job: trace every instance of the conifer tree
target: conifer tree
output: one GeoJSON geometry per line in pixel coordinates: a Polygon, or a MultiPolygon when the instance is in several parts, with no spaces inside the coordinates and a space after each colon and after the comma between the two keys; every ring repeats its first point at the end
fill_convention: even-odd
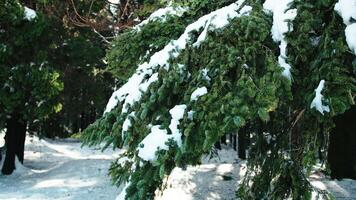
{"type": "Polygon", "coordinates": [[[162,187],[163,180],[176,166],[184,168],[188,165],[198,165],[203,155],[209,152],[222,136],[238,131],[249,124],[251,137],[246,173],[237,193],[241,199],[311,199],[313,193],[321,197],[329,197],[326,193],[312,187],[308,180],[312,168],[317,161],[316,154],[319,148],[326,148],[323,138],[327,138],[333,126],[332,117],[343,113],[355,104],[356,83],[355,78],[356,31],[355,26],[356,6],[352,1],[322,0],[312,1],[288,0],[282,1],[262,0],[217,1],[196,0],[192,1],[176,1],[158,10],[131,30],[118,35],[107,55],[109,65],[124,84],[111,96],[103,117],[90,126],[85,133],[85,144],[92,145],[107,142],[106,148],[112,144],[117,148],[125,148],[126,152],[109,168],[115,184],[125,186],[118,199],[153,199],[156,189],[162,187]],[[344,10],[351,9],[352,13],[344,10]]]}
{"type": "Polygon", "coordinates": [[[6,128],[5,142],[6,152],[5,160],[2,169],[2,174],[11,174],[15,168],[15,158],[23,163],[24,155],[24,145],[27,127],[31,123],[37,120],[48,117],[50,113],[59,111],[61,107],[57,97],[63,86],[59,79],[59,75],[48,62],[50,54],[56,48],[49,36],[51,28],[49,21],[42,16],[31,9],[23,6],[17,1],[4,0],[0,6],[0,88],[0,129],[6,128]]]}

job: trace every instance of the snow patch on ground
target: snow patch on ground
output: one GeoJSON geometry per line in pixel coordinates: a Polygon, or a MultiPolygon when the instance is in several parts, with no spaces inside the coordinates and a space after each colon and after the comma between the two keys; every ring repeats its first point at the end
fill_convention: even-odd
{"type": "MultiPolygon", "coordinates": [[[[48,200],[52,199],[65,200],[85,199],[98,200],[114,200],[119,189],[112,185],[108,173],[110,163],[118,157],[121,151],[116,152],[109,150],[102,152],[99,147],[95,148],[81,147],[81,143],[68,140],[63,140],[55,141],[48,139],[39,140],[37,137],[31,137],[27,136],[25,150],[25,160],[22,166],[17,160],[16,165],[16,169],[11,176],[0,175],[0,199],[7,200],[48,200]]],[[[3,140],[3,135],[0,135],[0,141],[3,140]]]]}
{"type": "Polygon", "coordinates": [[[309,178],[310,181],[313,186],[321,190],[326,190],[332,193],[336,200],[355,200],[356,198],[356,180],[347,179],[339,180],[333,180],[321,173],[313,173],[309,178]]]}
{"type": "Polygon", "coordinates": [[[203,158],[201,166],[190,166],[185,170],[176,167],[166,181],[167,187],[163,192],[156,191],[157,196],[155,200],[215,200],[221,199],[224,200],[231,200],[235,199],[235,192],[238,186],[238,181],[240,178],[240,167],[244,162],[240,161],[237,157],[236,151],[224,149],[218,152],[219,157],[214,157],[210,160],[208,156],[203,158]]]}
{"type": "MultiPolygon", "coordinates": [[[[66,139],[55,141],[47,139],[40,140],[36,137],[27,137],[24,166],[16,162],[17,169],[12,175],[8,176],[0,175],[0,199],[7,200],[50,200],[54,199],[65,200],[90,199],[91,200],[114,200],[119,192],[124,190],[111,185],[110,179],[107,175],[110,162],[116,159],[123,151],[113,151],[109,149],[105,152],[101,152],[99,147],[95,148],[81,147],[80,143],[66,139]]],[[[236,151],[223,146],[222,150],[218,151],[218,157],[211,157],[207,156],[202,159],[202,165],[198,166],[190,166],[185,170],[179,168],[175,168],[167,180],[167,188],[162,192],[156,191],[157,196],[154,200],[226,200],[235,199],[235,192],[238,186],[238,182],[243,174],[245,166],[245,162],[238,159],[236,151]]],[[[340,180],[331,180],[322,174],[315,173],[310,178],[311,182],[317,187],[321,189],[326,189],[331,192],[335,196],[337,200],[356,200],[356,181],[348,179],[340,180]]],[[[0,143],[3,143],[3,134],[0,133],[0,143]]]]}

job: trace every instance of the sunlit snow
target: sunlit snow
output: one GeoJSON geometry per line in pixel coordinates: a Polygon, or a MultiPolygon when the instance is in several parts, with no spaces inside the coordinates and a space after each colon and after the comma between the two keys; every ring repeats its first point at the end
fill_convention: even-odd
{"type": "Polygon", "coordinates": [[[297,9],[289,9],[290,5],[294,0],[266,0],[263,6],[265,10],[273,14],[273,23],[271,31],[272,37],[275,42],[280,42],[280,56],[278,57],[278,61],[280,65],[284,70],[282,74],[286,77],[291,80],[292,76],[290,71],[291,67],[287,62],[287,42],[285,39],[285,33],[293,30],[293,27],[289,25],[288,21],[292,21],[297,15],[297,9]]]}
{"type": "Polygon", "coordinates": [[[36,12],[32,9],[25,6],[24,9],[25,9],[24,12],[25,15],[24,18],[30,21],[37,17],[37,16],[36,12]]]}
{"type": "Polygon", "coordinates": [[[347,26],[345,30],[346,41],[348,45],[352,52],[356,55],[356,23],[354,23],[352,24],[347,26]]]}
{"type": "Polygon", "coordinates": [[[317,110],[322,114],[324,114],[324,112],[330,112],[330,109],[328,105],[323,105],[322,101],[323,99],[323,95],[321,93],[324,88],[325,81],[323,80],[321,80],[317,88],[316,90],[315,88],[315,97],[312,102],[310,106],[311,109],[314,108],[317,110]]]}
{"type": "Polygon", "coordinates": [[[356,16],[356,0],[339,0],[335,5],[334,9],[343,19],[344,24],[348,27],[345,28],[345,33],[346,41],[348,45],[352,52],[356,55],[356,22],[355,24],[356,16]]]}
{"type": "Polygon", "coordinates": [[[161,129],[159,125],[151,127],[151,132],[150,132],[139,145],[138,150],[138,156],[142,159],[146,161],[156,162],[157,158],[156,151],[159,150],[168,150],[169,146],[165,143],[170,140],[168,139],[173,139],[172,135],[168,135],[168,134],[167,130],[163,129],[161,129]]]}
{"type": "Polygon", "coordinates": [[[334,9],[343,19],[344,24],[346,25],[350,25],[352,22],[351,18],[354,18],[352,19],[356,20],[356,1],[354,0],[339,0],[335,5],[334,9]]]}
{"type": "Polygon", "coordinates": [[[149,17],[134,27],[134,29],[139,31],[141,28],[143,26],[149,23],[149,22],[161,20],[159,21],[164,22],[166,21],[168,16],[180,16],[184,14],[187,10],[187,8],[180,7],[176,7],[168,6],[170,7],[162,8],[161,8],[152,13],[149,17]]]}
{"type": "Polygon", "coordinates": [[[191,97],[191,101],[195,101],[200,97],[208,93],[208,91],[206,87],[199,87],[201,88],[197,88],[192,94],[191,97]]]}

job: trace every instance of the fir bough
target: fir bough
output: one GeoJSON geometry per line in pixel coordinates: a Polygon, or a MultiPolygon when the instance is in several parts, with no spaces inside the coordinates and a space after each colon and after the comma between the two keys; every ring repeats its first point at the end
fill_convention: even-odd
{"type": "MultiPolygon", "coordinates": [[[[222,135],[238,131],[248,123],[252,125],[247,171],[237,193],[240,199],[310,199],[314,190],[322,196],[328,196],[311,185],[307,178],[316,160],[315,153],[319,147],[325,148],[326,143],[322,142],[322,138],[326,138],[333,125],[331,118],[336,115],[342,113],[354,104],[355,92],[354,66],[355,56],[349,51],[345,42],[342,20],[332,9],[336,1],[294,1],[291,8],[297,8],[298,14],[293,23],[294,30],[286,34],[289,56],[287,60],[292,67],[292,80],[282,76],[283,69],[278,62],[279,45],[273,41],[271,36],[272,18],[263,8],[263,1],[249,0],[239,6],[252,6],[252,11],[245,15],[229,20],[229,25],[219,29],[207,29],[207,36],[200,45],[195,45],[205,28],[189,33],[190,38],[184,49],[168,60],[168,66],[159,66],[153,69],[151,74],[158,73],[158,79],[151,84],[138,101],[128,106],[126,112],[122,112],[124,103],[119,101],[117,106],[85,131],[86,144],[97,144],[104,141],[117,147],[127,149],[126,154],[111,165],[110,173],[117,184],[128,184],[126,191],[126,199],[153,199],[155,190],[162,186],[163,178],[170,173],[175,166],[184,168],[188,165],[196,165],[200,163],[202,155],[209,152],[222,135]],[[146,161],[138,156],[141,141],[149,134],[151,127],[157,125],[170,134],[170,123],[172,118],[169,112],[174,106],[183,104],[187,107],[178,127],[182,134],[182,146],[172,139],[167,142],[168,150],[156,150],[157,161],[146,161]],[[325,98],[323,101],[330,107],[330,111],[322,115],[310,106],[315,94],[315,89],[321,80],[325,80],[326,86],[322,92],[325,98]],[[207,87],[207,93],[196,100],[191,100],[191,96],[196,88],[207,87]],[[123,127],[127,118],[132,126],[123,131],[123,127]],[[324,131],[324,137],[320,137],[321,126],[324,131]]],[[[152,31],[152,37],[160,35],[159,39],[147,37],[149,42],[159,42],[159,46],[169,43],[169,39],[164,37],[171,31],[169,22],[179,22],[176,30],[181,33],[186,25],[195,22],[187,17],[193,15],[192,19],[196,19],[216,9],[215,5],[224,6],[216,2],[210,4],[203,0],[197,0],[188,5],[189,12],[181,18],[174,18],[162,23],[156,22],[146,25],[142,30],[152,31]],[[156,32],[155,27],[163,28],[163,32],[156,32]]],[[[150,49],[149,44],[142,40],[142,33],[132,32],[125,33],[132,36],[129,43],[122,47],[128,51],[134,50],[138,53],[130,52],[127,56],[128,60],[116,66],[117,71],[125,71],[124,78],[133,73],[136,66],[150,58],[139,47],[150,49]]],[[[116,60],[115,55],[125,58],[125,51],[119,50],[128,35],[123,35],[108,54],[111,60],[116,60]]],[[[172,34],[172,41],[181,34],[172,34]]]]}

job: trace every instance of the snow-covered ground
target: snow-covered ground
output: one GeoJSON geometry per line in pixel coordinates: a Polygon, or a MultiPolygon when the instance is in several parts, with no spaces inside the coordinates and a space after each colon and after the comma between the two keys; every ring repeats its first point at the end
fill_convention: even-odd
{"type": "Polygon", "coordinates": [[[81,143],[68,140],[56,141],[46,139],[40,140],[36,137],[31,138],[27,137],[24,166],[17,164],[17,169],[12,175],[8,176],[0,175],[0,200],[47,200],[52,199],[65,200],[74,199],[107,200],[114,199],[119,190],[111,184],[110,179],[107,175],[110,162],[116,158],[120,152],[107,151],[102,153],[99,149],[81,148],[81,143]]]}
{"type": "Polygon", "coordinates": [[[219,200],[217,199],[226,200],[230,200],[235,199],[235,191],[238,185],[238,181],[240,180],[240,166],[244,164],[244,162],[238,159],[237,156],[236,151],[224,149],[218,152],[220,157],[215,157],[211,159],[204,158],[201,166],[189,167],[184,171],[179,168],[175,168],[169,177],[167,183],[167,188],[155,200],[219,200]]]}
{"type": "MultiPolygon", "coordinates": [[[[89,148],[87,147],[81,148],[81,143],[70,140],[54,140],[44,139],[40,140],[36,137],[27,137],[24,166],[18,165],[17,170],[10,176],[0,175],[0,200],[49,200],[53,199],[64,200],[90,199],[91,200],[114,200],[121,190],[111,185],[110,179],[107,174],[110,163],[122,152],[108,150],[102,153],[99,148],[89,148]]],[[[222,149],[219,153],[220,158],[204,159],[202,166],[189,167],[184,171],[176,167],[167,180],[167,188],[162,192],[157,192],[158,196],[155,200],[227,200],[234,199],[238,181],[240,178],[240,167],[245,164],[237,158],[235,150],[222,149]]],[[[335,181],[329,180],[320,174],[315,174],[310,178],[314,185],[329,190],[335,195],[336,199],[349,200],[356,200],[356,181],[352,180],[335,181]]],[[[0,146],[2,146],[2,137],[0,133],[0,146]]]]}

